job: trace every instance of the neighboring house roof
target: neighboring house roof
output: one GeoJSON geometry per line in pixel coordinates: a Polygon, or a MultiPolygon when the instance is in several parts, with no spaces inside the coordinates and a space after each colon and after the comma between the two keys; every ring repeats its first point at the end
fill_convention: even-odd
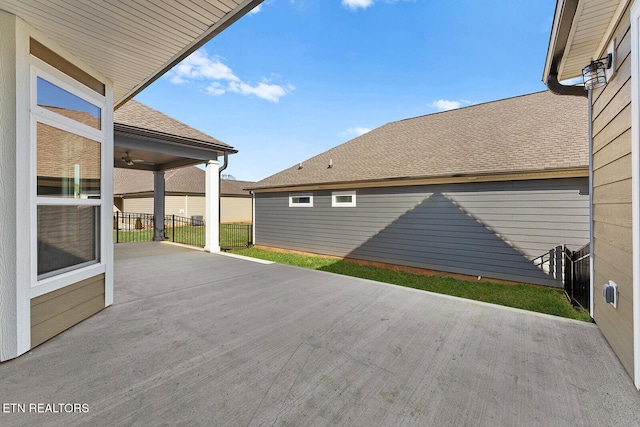
{"type": "Polygon", "coordinates": [[[249,190],[245,189],[255,184],[255,182],[250,181],[246,181],[232,180],[222,179],[220,185],[221,195],[230,196],[250,196],[249,190]]]}
{"type": "Polygon", "coordinates": [[[258,182],[252,189],[280,188],[309,185],[431,178],[523,173],[554,170],[586,169],[588,165],[587,107],[585,99],[576,97],[560,97],[545,91],[389,123],[303,162],[258,182]]]}
{"type": "Polygon", "coordinates": [[[237,152],[231,146],[213,137],[183,123],[136,100],[131,100],[114,112],[114,128],[116,132],[122,132],[132,134],[145,134],[170,140],[177,138],[182,142],[227,148],[225,151],[230,151],[237,152]]]}
{"type": "MultiPolygon", "coordinates": [[[[165,193],[168,195],[186,194],[191,195],[205,195],[205,180],[206,172],[198,167],[193,166],[167,171],[165,173],[165,193]]],[[[149,196],[153,194],[154,188],[154,183],[153,172],[129,169],[114,168],[114,195],[123,197],[142,196],[149,196]]],[[[254,182],[229,180],[222,179],[220,184],[221,186],[220,192],[221,196],[240,196],[251,197],[248,191],[243,190],[244,187],[254,184],[254,182]]]]}

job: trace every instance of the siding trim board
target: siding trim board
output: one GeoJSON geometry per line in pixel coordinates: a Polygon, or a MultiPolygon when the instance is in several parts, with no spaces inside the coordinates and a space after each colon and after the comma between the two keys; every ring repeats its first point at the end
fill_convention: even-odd
{"type": "Polygon", "coordinates": [[[31,299],[31,348],[35,347],[93,315],[105,308],[105,275],[101,274],[47,294],[31,299]]]}
{"type": "Polygon", "coordinates": [[[559,245],[566,244],[574,251],[589,241],[588,178],[436,185],[358,189],[358,205],[349,209],[332,208],[332,190],[314,191],[314,207],[293,212],[288,206],[289,192],[255,194],[256,231],[255,243],[263,246],[433,270],[551,286],[560,286],[561,282],[533,264],[533,260],[559,245]]]}

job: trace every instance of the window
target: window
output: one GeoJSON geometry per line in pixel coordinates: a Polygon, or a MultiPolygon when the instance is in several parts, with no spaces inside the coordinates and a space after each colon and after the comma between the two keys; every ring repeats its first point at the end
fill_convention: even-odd
{"type": "Polygon", "coordinates": [[[38,263],[38,276],[42,278],[57,274],[83,266],[97,263],[99,259],[99,247],[98,243],[100,208],[96,206],[57,206],[39,205],[37,209],[37,219],[38,245],[37,249],[38,263]]]}
{"type": "Polygon", "coordinates": [[[96,129],[101,129],[101,108],[57,86],[41,77],[37,77],[37,105],[51,111],[69,118],[73,120],[87,125],[96,129]]]}
{"type": "Polygon", "coordinates": [[[42,123],[37,123],[37,196],[44,197],[100,198],[100,155],[101,143],[42,123]]]}
{"type": "Polygon", "coordinates": [[[332,207],[356,207],[356,195],[355,191],[343,191],[339,192],[332,192],[332,207]]]}
{"type": "Polygon", "coordinates": [[[106,104],[105,98],[60,72],[42,65],[42,69],[33,65],[32,70],[32,126],[35,143],[36,196],[37,212],[34,224],[37,230],[37,279],[41,280],[67,272],[100,263],[100,217],[104,201],[101,188],[102,151],[106,140],[103,123],[106,104]]]}
{"type": "Polygon", "coordinates": [[[293,194],[289,196],[289,207],[313,207],[313,194],[293,194]]]}

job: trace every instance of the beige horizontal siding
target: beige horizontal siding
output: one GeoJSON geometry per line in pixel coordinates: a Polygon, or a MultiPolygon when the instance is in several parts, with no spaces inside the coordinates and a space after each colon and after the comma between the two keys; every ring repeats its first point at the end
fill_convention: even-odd
{"type": "Polygon", "coordinates": [[[35,347],[105,308],[105,276],[102,274],[32,299],[31,304],[31,347],[35,347]]]}
{"type": "Polygon", "coordinates": [[[594,270],[594,319],[629,373],[633,376],[633,352],[632,273],[633,265],[631,231],[632,193],[631,180],[632,176],[631,155],[631,74],[630,15],[628,9],[613,36],[617,41],[618,71],[605,87],[593,91],[593,163],[594,167],[593,180],[594,186],[593,190],[594,270]],[[619,302],[617,310],[610,304],[605,303],[601,295],[602,286],[611,279],[619,285],[619,302]]]}
{"type": "Polygon", "coordinates": [[[188,198],[186,201],[188,205],[185,211],[189,218],[195,215],[198,215],[203,217],[206,222],[206,198],[203,196],[188,196],[188,198]]]}
{"type": "Polygon", "coordinates": [[[225,223],[240,222],[252,222],[252,198],[230,197],[221,197],[221,222],[225,223]]]}
{"type": "Polygon", "coordinates": [[[631,106],[627,105],[623,110],[619,112],[607,126],[599,132],[593,142],[594,143],[593,148],[594,153],[598,153],[603,147],[609,144],[619,136],[630,129],[629,126],[631,114],[631,106]]]}
{"type": "Polygon", "coordinates": [[[127,198],[123,200],[123,212],[152,214],[154,213],[153,198],[127,198]]]}
{"type": "MultiPolygon", "coordinates": [[[[594,205],[598,207],[605,207],[617,210],[614,215],[618,217],[622,216],[626,217],[630,214],[629,205],[631,202],[631,188],[632,186],[631,179],[624,179],[626,180],[614,182],[609,184],[599,185],[593,192],[594,205]]],[[[599,212],[604,209],[598,209],[599,212]]],[[[631,223],[629,223],[629,227],[631,227],[631,223]]]]}

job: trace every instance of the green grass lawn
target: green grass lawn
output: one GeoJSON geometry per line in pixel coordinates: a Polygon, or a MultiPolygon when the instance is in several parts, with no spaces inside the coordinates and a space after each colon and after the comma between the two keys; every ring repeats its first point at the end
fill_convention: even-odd
{"type": "Polygon", "coordinates": [[[272,251],[256,248],[232,250],[236,254],[273,261],[280,263],[378,281],[428,291],[543,313],[584,321],[591,321],[588,312],[574,308],[566,298],[562,289],[523,284],[514,285],[484,282],[462,281],[446,277],[426,276],[402,272],[398,272],[376,267],[366,266],[341,260],[272,251]]]}

